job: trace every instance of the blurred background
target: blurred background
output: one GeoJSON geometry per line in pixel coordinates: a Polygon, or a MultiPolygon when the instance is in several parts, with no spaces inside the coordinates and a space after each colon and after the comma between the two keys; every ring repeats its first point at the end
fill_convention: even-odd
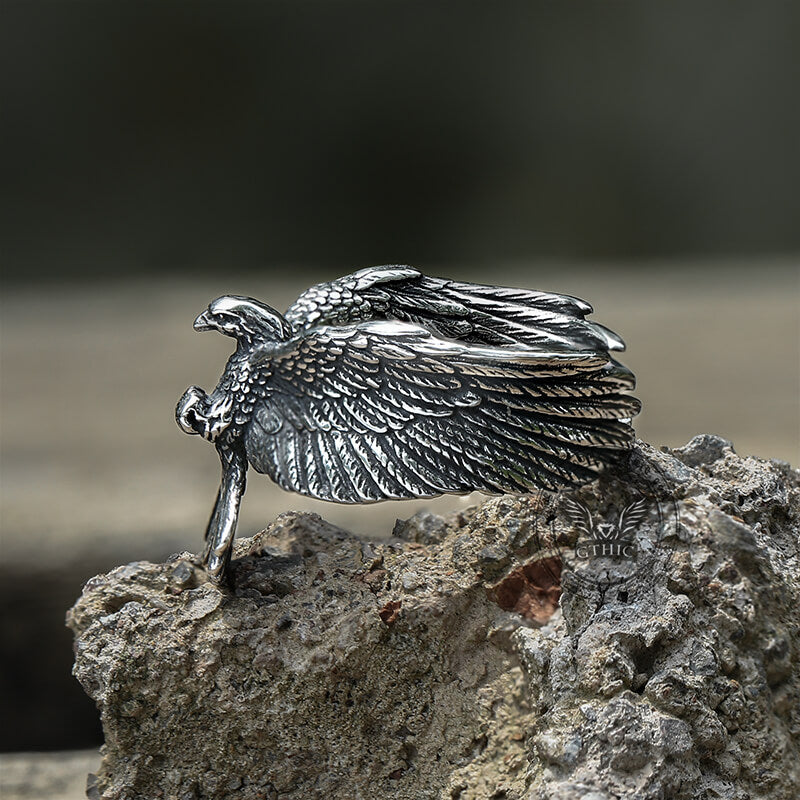
{"type": "MultiPolygon", "coordinates": [[[[645,407],[636,429],[654,445],[680,445],[699,432],[731,438],[738,452],[798,462],[800,183],[800,5],[792,2],[459,2],[266,0],[262,2],[3,1],[0,28],[0,241],[2,269],[2,529],[0,667],[9,723],[0,732],[0,750],[89,748],[101,742],[96,712],[70,675],[71,641],[62,619],[88,576],[133,559],[160,559],[179,549],[198,549],[216,487],[217,465],[212,447],[180,433],[173,421],[174,403],[190,383],[212,389],[231,347],[227,339],[192,332],[192,319],[219,293],[252,294],[282,309],[307,285],[377,263],[410,263],[432,274],[571,293],[593,302],[597,319],[624,335],[645,407]]],[[[239,532],[250,535],[283,510],[308,507],[364,535],[387,536],[394,521],[424,507],[457,509],[469,498],[348,509],[291,497],[254,475],[245,500],[239,532]]]]}

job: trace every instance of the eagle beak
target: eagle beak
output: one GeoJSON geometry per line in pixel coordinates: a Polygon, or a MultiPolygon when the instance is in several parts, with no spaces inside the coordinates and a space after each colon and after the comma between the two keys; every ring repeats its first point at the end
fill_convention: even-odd
{"type": "Polygon", "coordinates": [[[199,331],[206,331],[214,329],[214,327],[210,318],[209,310],[207,309],[197,317],[193,324],[194,330],[199,331]]]}

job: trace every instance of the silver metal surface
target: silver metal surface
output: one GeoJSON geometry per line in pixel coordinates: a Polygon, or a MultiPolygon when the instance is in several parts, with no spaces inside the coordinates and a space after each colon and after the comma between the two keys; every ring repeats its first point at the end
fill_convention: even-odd
{"type": "Polygon", "coordinates": [[[609,354],[625,348],[620,337],[584,317],[593,310],[586,302],[570,296],[430,278],[405,265],[365,269],[305,291],[284,315],[252,298],[227,296],[216,299],[195,321],[196,330],[215,330],[237,339],[237,348],[212,394],[191,386],[178,403],[176,417],[181,429],[214,443],[222,464],[222,481],[207,531],[203,560],[212,578],[222,579],[228,563],[248,464],[289,491],[341,503],[361,503],[471,492],[514,493],[584,484],[629,448],[634,434],[629,420],[640,411],[639,401],[625,393],[636,385],[632,373],[609,354]]]}

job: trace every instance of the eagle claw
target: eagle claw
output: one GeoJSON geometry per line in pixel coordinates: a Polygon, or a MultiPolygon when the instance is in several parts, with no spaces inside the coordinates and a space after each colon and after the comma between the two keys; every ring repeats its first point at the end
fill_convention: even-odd
{"type": "Polygon", "coordinates": [[[209,402],[209,398],[205,391],[196,386],[191,386],[185,392],[179,401],[176,408],[176,420],[179,426],[185,433],[204,436],[208,428],[209,424],[207,413],[209,402]]]}

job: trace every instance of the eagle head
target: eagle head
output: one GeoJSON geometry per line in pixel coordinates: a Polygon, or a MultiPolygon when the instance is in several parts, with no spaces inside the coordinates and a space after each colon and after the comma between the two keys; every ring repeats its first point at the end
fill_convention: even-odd
{"type": "Polygon", "coordinates": [[[283,341],[291,336],[291,328],[281,314],[266,304],[249,297],[225,295],[215,299],[197,318],[194,323],[194,329],[198,331],[215,330],[244,342],[283,341]]]}

